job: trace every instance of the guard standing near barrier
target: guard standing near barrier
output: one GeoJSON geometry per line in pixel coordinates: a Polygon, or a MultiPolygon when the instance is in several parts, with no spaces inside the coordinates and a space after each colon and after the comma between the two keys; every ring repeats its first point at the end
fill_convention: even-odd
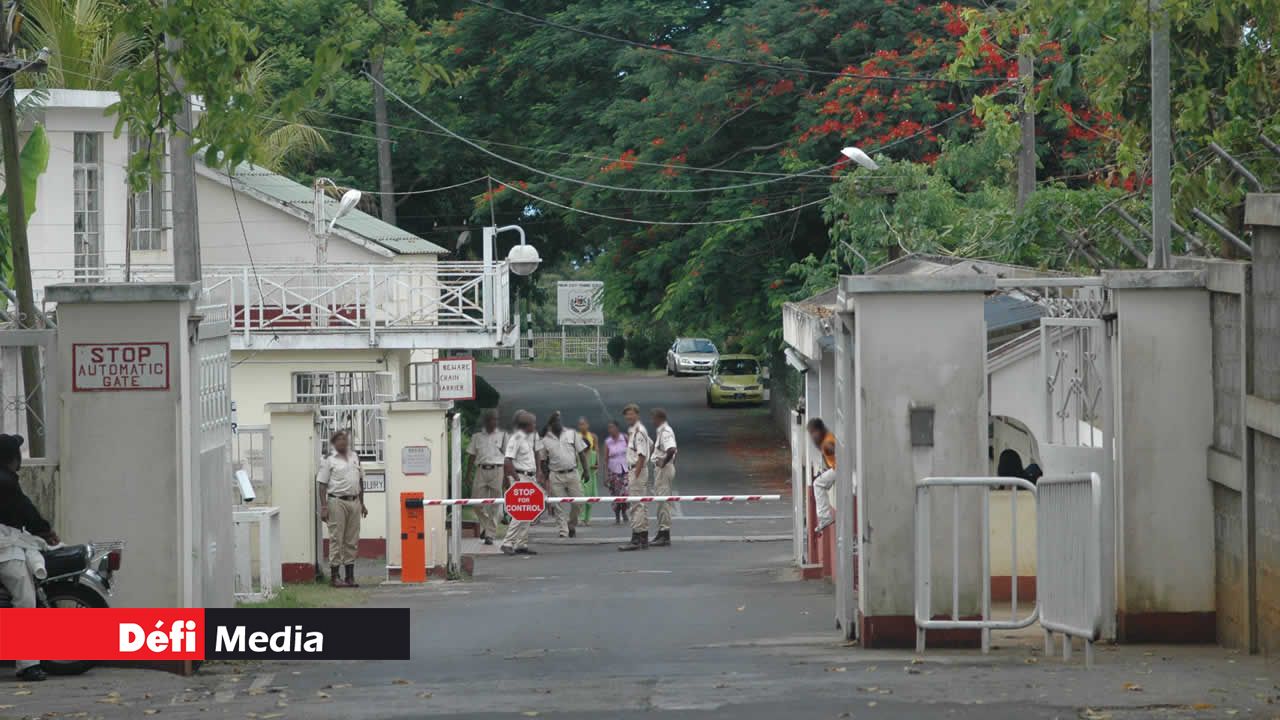
{"type": "MultiPolygon", "coordinates": [[[[508,440],[508,433],[498,428],[497,410],[489,409],[483,413],[482,430],[473,434],[467,449],[466,461],[471,477],[471,498],[500,498],[504,491],[503,482],[505,454],[505,447],[508,440]]],[[[492,546],[497,526],[496,517],[501,510],[495,505],[475,507],[483,544],[492,546]]]]}
{"type": "Polygon", "coordinates": [[[360,534],[361,519],[368,514],[363,499],[363,473],[358,455],[349,449],[349,435],[340,429],[330,437],[333,452],[322,460],[317,478],[320,518],[327,523],[329,533],[331,581],[332,587],[358,587],[354,575],[354,567],[360,534]],[[339,565],[345,569],[345,581],[339,579],[339,565]]]}
{"type": "MultiPolygon", "coordinates": [[[[550,495],[554,497],[580,497],[583,491],[578,465],[587,465],[586,454],[588,445],[576,429],[564,428],[560,411],[555,411],[551,415],[541,440],[547,464],[545,471],[548,479],[550,495]]],[[[562,504],[555,504],[553,510],[560,537],[575,538],[579,515],[579,504],[574,504],[567,508],[562,504]]]]}
{"type": "MultiPolygon", "coordinates": [[[[545,488],[545,481],[539,470],[539,456],[542,450],[536,429],[536,417],[526,410],[518,410],[514,417],[514,430],[506,445],[504,465],[504,475],[508,483],[520,481],[534,481],[545,488]]],[[[518,521],[513,518],[510,522],[501,546],[502,553],[509,555],[520,554],[533,555],[538,553],[528,548],[529,522],[518,521]]]]}
{"type": "MultiPolygon", "coordinates": [[[[658,495],[668,495],[672,494],[675,471],[674,461],[678,451],[674,432],[668,421],[666,411],[661,408],[656,408],[650,412],[655,428],[653,459],[655,470],[655,482],[654,493],[658,495]]],[[[650,544],[654,546],[662,547],[671,545],[672,512],[670,503],[660,503],[657,508],[658,526],[657,533],[650,544]]]]}
{"type": "MultiPolygon", "coordinates": [[[[648,472],[647,461],[651,453],[651,441],[647,431],[640,420],[640,410],[637,404],[631,403],[624,407],[623,414],[628,427],[627,459],[630,473],[628,482],[629,490],[633,495],[644,495],[647,489],[646,477],[648,472]]],[[[629,511],[632,533],[629,543],[619,547],[620,552],[647,549],[649,544],[647,508],[644,503],[635,502],[630,504],[629,511]]]]}

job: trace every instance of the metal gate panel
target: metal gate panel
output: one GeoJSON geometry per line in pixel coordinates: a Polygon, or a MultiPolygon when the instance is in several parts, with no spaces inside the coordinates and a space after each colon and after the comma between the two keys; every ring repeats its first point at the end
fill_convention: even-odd
{"type": "Polygon", "coordinates": [[[1042,406],[1045,430],[1040,452],[1045,472],[1051,476],[1096,471],[1101,478],[1102,492],[1101,522],[1102,544],[1100,553],[1103,572],[1102,601],[1103,613],[1102,638],[1115,638],[1116,594],[1116,492],[1114,478],[1114,377],[1111,359],[1111,344],[1106,321],[1096,317],[1046,317],[1041,320],[1042,406]]]}

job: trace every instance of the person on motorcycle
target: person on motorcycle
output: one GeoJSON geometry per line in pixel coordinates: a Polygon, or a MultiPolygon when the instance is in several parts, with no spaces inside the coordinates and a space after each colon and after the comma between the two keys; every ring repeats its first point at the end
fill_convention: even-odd
{"type": "MultiPolygon", "coordinates": [[[[52,545],[57,545],[60,541],[48,522],[41,515],[20,487],[18,473],[21,463],[21,450],[24,440],[21,436],[0,434],[0,525],[25,531],[52,545]]],[[[10,595],[12,608],[33,608],[37,605],[35,585],[28,567],[25,549],[17,542],[0,546],[0,582],[10,595]]],[[[37,660],[18,660],[17,665],[17,678],[24,681],[43,681],[47,677],[37,660]]]]}

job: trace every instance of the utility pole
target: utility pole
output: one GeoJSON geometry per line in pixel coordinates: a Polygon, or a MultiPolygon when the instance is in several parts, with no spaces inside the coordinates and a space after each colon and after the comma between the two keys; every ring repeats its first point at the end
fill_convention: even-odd
{"type": "MultiPolygon", "coordinates": [[[[172,195],[173,244],[174,248],[174,280],[180,282],[201,282],[202,276],[196,191],[195,163],[190,147],[193,122],[191,103],[176,63],[171,60],[170,68],[173,78],[173,89],[182,95],[180,109],[172,121],[175,126],[169,136],[172,195]]],[[[181,52],[182,39],[166,33],[165,46],[172,57],[181,52]]]]}
{"type": "MultiPolygon", "coordinates": [[[[24,194],[21,180],[20,157],[15,98],[16,73],[43,65],[43,59],[32,63],[13,56],[18,14],[16,4],[7,4],[4,22],[0,30],[0,46],[4,54],[0,59],[0,139],[3,145],[6,195],[18,310],[17,323],[19,329],[35,329],[38,315],[34,301],[24,194]]],[[[32,457],[46,457],[44,421],[44,406],[40,350],[35,346],[28,345],[21,348],[21,360],[29,452],[32,457]]]]}
{"type": "Polygon", "coordinates": [[[1170,33],[1168,12],[1163,9],[1161,0],[1152,0],[1151,57],[1151,161],[1152,183],[1152,237],[1153,245],[1148,264],[1152,269],[1167,269],[1171,263],[1171,169],[1170,72],[1170,33]]]}
{"type": "Polygon", "coordinates": [[[1037,160],[1035,130],[1035,113],[1029,102],[1034,80],[1034,69],[1032,57],[1023,51],[1018,57],[1018,69],[1020,88],[1019,122],[1020,126],[1020,148],[1018,164],[1017,195],[1017,209],[1022,210],[1036,188],[1037,160]]]}
{"type": "MultiPolygon", "coordinates": [[[[379,176],[380,201],[379,205],[381,219],[389,224],[396,225],[396,210],[394,193],[389,134],[387,123],[387,107],[385,93],[382,85],[384,81],[383,60],[384,48],[380,46],[374,48],[370,63],[370,75],[374,78],[373,93],[379,176]]],[[[375,0],[369,0],[368,8],[371,15],[375,10],[375,0]]]]}

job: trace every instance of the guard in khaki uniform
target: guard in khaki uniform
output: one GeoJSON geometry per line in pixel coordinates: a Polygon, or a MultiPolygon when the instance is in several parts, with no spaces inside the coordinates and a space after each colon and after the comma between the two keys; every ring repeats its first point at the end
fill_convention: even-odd
{"type": "MultiPolygon", "coordinates": [[[[563,427],[560,411],[556,411],[551,416],[541,440],[547,466],[546,473],[548,478],[550,495],[554,497],[581,497],[583,492],[579,467],[587,465],[586,452],[589,446],[577,430],[563,427]]],[[[579,514],[579,506],[575,504],[567,508],[562,504],[555,504],[553,508],[560,537],[576,537],[579,514]]]]}
{"type": "MultiPolygon", "coordinates": [[[[485,410],[482,422],[482,430],[472,435],[467,451],[465,472],[471,475],[471,498],[497,498],[503,495],[503,474],[508,433],[498,428],[497,410],[485,410]]],[[[475,512],[480,526],[482,542],[486,545],[492,545],[496,532],[496,519],[500,509],[497,505],[475,506],[475,512]]]]}
{"type": "MultiPolygon", "coordinates": [[[[628,426],[627,462],[630,469],[628,482],[629,492],[633,495],[644,495],[647,487],[646,479],[648,471],[646,463],[652,453],[650,437],[640,420],[639,408],[635,403],[626,405],[623,411],[624,420],[628,426]]],[[[647,509],[644,503],[635,502],[630,504],[628,511],[631,522],[632,534],[630,542],[617,548],[621,551],[645,550],[649,546],[647,509]]]]}
{"type": "MultiPolygon", "coordinates": [[[[655,428],[655,433],[653,453],[653,464],[655,469],[654,494],[659,496],[672,494],[675,472],[674,461],[678,451],[674,432],[668,422],[666,411],[656,407],[650,414],[655,428]]],[[[654,546],[669,546],[671,542],[672,513],[670,503],[660,503],[657,508],[658,524],[657,533],[650,544],[654,546]]]]}
{"type": "MultiPolygon", "coordinates": [[[[523,409],[515,413],[513,431],[507,443],[504,455],[504,475],[507,482],[512,483],[519,481],[533,481],[545,487],[544,480],[539,469],[539,458],[541,454],[541,447],[536,430],[536,417],[523,409]]],[[[511,555],[519,554],[533,555],[538,553],[528,548],[529,523],[512,519],[502,542],[501,549],[504,554],[511,555]]]]}
{"type": "Polygon", "coordinates": [[[361,519],[368,515],[363,499],[363,473],[358,456],[349,450],[349,437],[345,431],[337,431],[329,438],[333,453],[322,459],[317,479],[320,518],[327,523],[330,547],[330,584],[334,587],[358,587],[354,575],[354,566],[360,534],[361,519]],[[339,565],[345,569],[345,581],[339,578],[339,565]]]}

